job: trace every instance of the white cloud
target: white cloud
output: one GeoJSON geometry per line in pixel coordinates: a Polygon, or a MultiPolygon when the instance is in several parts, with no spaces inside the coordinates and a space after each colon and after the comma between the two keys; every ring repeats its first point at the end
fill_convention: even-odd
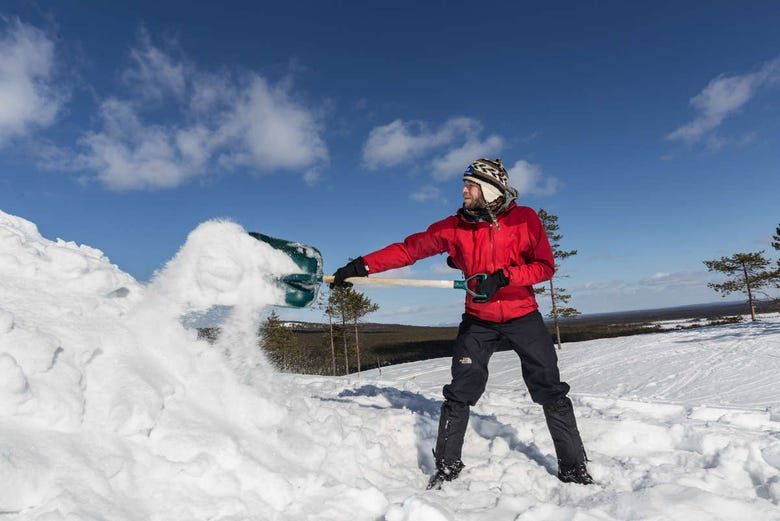
{"type": "Polygon", "coordinates": [[[102,131],[88,133],[80,141],[87,151],[76,159],[76,166],[96,171],[98,177],[107,187],[118,190],[146,188],[169,188],[177,186],[192,176],[200,174],[209,154],[209,131],[202,127],[195,127],[187,129],[178,129],[146,124],[140,120],[135,107],[130,103],[110,98],[101,105],[102,131]]]}
{"type": "MultiPolygon", "coordinates": [[[[462,117],[449,119],[437,129],[431,129],[425,123],[396,120],[389,124],[374,128],[370,133],[363,150],[363,161],[369,169],[394,166],[410,163],[426,153],[437,153],[428,166],[432,179],[438,182],[458,178],[472,161],[480,157],[498,157],[504,144],[501,136],[494,134],[483,136],[483,128],[479,121],[469,118],[462,117]]],[[[544,177],[539,166],[520,160],[509,170],[510,184],[526,195],[546,196],[557,192],[560,183],[555,177],[544,177]]],[[[414,200],[425,201],[440,197],[440,193],[431,186],[423,186],[411,196],[414,200]]]]}
{"type": "Polygon", "coordinates": [[[675,288],[685,286],[705,286],[711,278],[707,271],[687,271],[683,272],[676,272],[672,273],[662,272],[657,272],[647,276],[639,281],[639,285],[652,287],[675,288]]]}
{"type": "Polygon", "coordinates": [[[172,94],[178,98],[183,97],[187,86],[187,76],[186,67],[183,61],[177,60],[167,52],[153,45],[147,31],[142,29],[139,34],[139,41],[137,46],[130,49],[130,65],[122,72],[122,77],[131,89],[136,89],[139,94],[145,97],[153,99],[161,99],[168,94],[172,94]]]}
{"type": "Polygon", "coordinates": [[[380,276],[384,278],[414,278],[419,274],[410,266],[403,267],[394,269],[383,272],[380,276]]]}
{"type": "Polygon", "coordinates": [[[371,169],[375,169],[381,166],[393,166],[408,161],[429,147],[424,137],[414,137],[411,132],[411,127],[418,127],[420,124],[406,123],[400,120],[395,120],[390,124],[372,129],[363,148],[363,161],[371,169]]]}
{"type": "Polygon", "coordinates": [[[315,168],[305,172],[303,175],[304,180],[308,186],[314,186],[319,182],[320,178],[320,171],[315,168]]]}
{"type": "Polygon", "coordinates": [[[189,91],[188,109],[191,113],[199,115],[206,115],[224,110],[231,100],[235,98],[238,94],[236,85],[226,76],[199,72],[196,79],[190,82],[189,91]]]}
{"type": "MultiPolygon", "coordinates": [[[[442,172],[447,172],[455,160],[475,150],[487,152],[500,150],[502,143],[501,137],[492,135],[482,141],[480,137],[482,126],[478,121],[471,118],[457,117],[448,120],[436,129],[432,129],[425,123],[418,121],[410,121],[396,120],[386,125],[372,129],[363,148],[363,160],[367,167],[371,169],[401,165],[407,163],[436,150],[445,149],[433,163],[433,172],[435,177],[448,177],[442,172]]],[[[465,163],[457,164],[456,174],[460,174],[474,157],[469,156],[465,163]]]]}
{"type": "Polygon", "coordinates": [[[419,188],[410,195],[410,198],[414,200],[419,202],[434,201],[439,201],[443,199],[440,188],[430,185],[426,185],[420,188],[419,188]]]}
{"type": "Polygon", "coordinates": [[[525,195],[547,196],[556,193],[560,184],[558,180],[554,177],[550,177],[544,178],[540,167],[523,160],[515,162],[514,166],[508,169],[510,184],[518,189],[519,193],[525,195]]]}
{"type": "Polygon", "coordinates": [[[681,272],[658,272],[649,274],[639,280],[627,281],[623,280],[591,281],[568,288],[573,297],[574,306],[587,313],[606,312],[662,308],[719,301],[719,295],[707,286],[711,276],[705,271],[685,271],[681,272]]]}
{"type": "Polygon", "coordinates": [[[434,148],[443,144],[445,137],[441,132],[432,132],[427,129],[426,125],[420,122],[405,122],[401,120],[395,120],[389,124],[372,129],[363,148],[363,162],[371,169],[398,165],[410,161],[434,148]]]}
{"type": "Polygon", "coordinates": [[[279,169],[304,170],[316,163],[327,160],[328,154],[324,141],[320,135],[320,128],[313,113],[294,101],[287,90],[279,86],[273,87],[263,78],[254,73],[246,87],[239,92],[239,96],[216,133],[220,142],[240,144],[232,154],[231,162],[241,165],[267,170],[279,169]]]}
{"type": "Polygon", "coordinates": [[[146,33],[141,32],[139,44],[130,51],[130,63],[121,76],[134,94],[125,99],[109,98],[100,105],[101,128],[87,133],[79,140],[84,149],[72,165],[93,171],[98,179],[109,188],[119,190],[172,188],[216,169],[230,170],[240,168],[259,173],[283,170],[300,173],[309,185],[316,181],[318,169],[328,158],[328,152],[316,114],[293,98],[291,82],[287,81],[274,85],[257,73],[217,75],[201,71],[153,45],[146,33]],[[165,98],[172,103],[158,103],[165,98]]]}
{"type": "Polygon", "coordinates": [[[503,141],[499,136],[491,135],[484,140],[470,139],[465,142],[462,146],[450,150],[442,156],[434,159],[432,163],[432,176],[437,180],[446,180],[462,176],[468,165],[477,158],[484,157],[496,157],[503,145],[503,141]]]}
{"type": "Polygon", "coordinates": [[[740,109],[753,98],[760,89],[780,83],[780,57],[763,65],[759,72],[727,77],[719,77],[713,80],[698,94],[689,101],[697,113],[693,120],[675,130],[667,135],[667,139],[693,143],[700,141],[704,136],[718,127],[726,117],[740,109]]]}
{"type": "Polygon", "coordinates": [[[54,45],[44,32],[15,18],[7,23],[5,32],[0,33],[0,147],[11,138],[25,136],[35,128],[50,126],[55,120],[68,96],[65,90],[54,81],[55,59],[55,50],[54,45]]]}
{"type": "Polygon", "coordinates": [[[438,276],[442,276],[446,275],[450,278],[455,278],[460,277],[460,273],[458,270],[454,269],[447,265],[446,260],[440,264],[436,264],[431,266],[430,271],[438,276]]]}
{"type": "Polygon", "coordinates": [[[579,288],[584,291],[588,291],[595,292],[607,290],[617,290],[626,288],[626,284],[618,281],[588,281],[579,288]]]}

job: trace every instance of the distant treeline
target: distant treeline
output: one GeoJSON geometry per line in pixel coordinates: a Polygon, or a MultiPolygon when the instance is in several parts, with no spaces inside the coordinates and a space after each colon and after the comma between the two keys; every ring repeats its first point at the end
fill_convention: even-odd
{"type": "MultiPolygon", "coordinates": [[[[560,325],[563,349],[566,349],[566,343],[664,331],[665,327],[655,324],[662,321],[681,320],[678,329],[710,326],[741,321],[743,315],[749,312],[746,304],[727,303],[715,305],[689,306],[665,309],[594,315],[584,315],[579,318],[561,321],[560,325]]],[[[374,369],[395,364],[450,356],[452,343],[457,334],[457,327],[432,327],[386,324],[365,323],[360,326],[360,345],[363,369],[374,369]]],[[[294,323],[290,326],[297,342],[296,350],[304,355],[300,367],[293,368],[295,373],[332,375],[330,336],[328,332],[328,324],[294,323]]],[[[780,310],[777,303],[761,302],[758,308],[759,314],[780,310]]],[[[204,329],[199,331],[203,338],[213,340],[219,334],[217,329],[204,329]]],[[[510,346],[504,345],[499,350],[507,350],[510,346]]],[[[350,372],[356,371],[357,367],[350,367],[350,372]]]]}

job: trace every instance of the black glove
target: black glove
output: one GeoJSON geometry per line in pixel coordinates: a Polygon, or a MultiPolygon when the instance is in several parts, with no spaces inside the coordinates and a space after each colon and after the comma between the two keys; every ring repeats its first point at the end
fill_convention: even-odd
{"type": "Polygon", "coordinates": [[[460,269],[455,263],[454,259],[452,256],[448,256],[446,260],[446,264],[451,268],[456,269],[460,269]]]}
{"type": "Polygon", "coordinates": [[[484,303],[491,299],[498,290],[508,285],[509,281],[508,277],[505,276],[503,270],[500,269],[495,272],[483,280],[478,278],[475,290],[477,293],[485,295],[484,297],[475,297],[473,300],[474,303],[484,303]]]}
{"type": "Polygon", "coordinates": [[[334,274],[334,281],[330,285],[331,290],[336,287],[352,287],[351,283],[345,281],[345,279],[352,277],[364,277],[369,275],[362,257],[357,257],[344,266],[338,269],[334,274]]]}

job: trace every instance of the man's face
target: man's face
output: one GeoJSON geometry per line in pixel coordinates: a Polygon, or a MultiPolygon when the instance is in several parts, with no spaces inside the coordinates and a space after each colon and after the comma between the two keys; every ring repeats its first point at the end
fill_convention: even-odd
{"type": "Polygon", "coordinates": [[[481,208],[485,206],[485,202],[482,193],[480,185],[465,179],[462,191],[464,202],[463,207],[470,210],[481,208]]]}

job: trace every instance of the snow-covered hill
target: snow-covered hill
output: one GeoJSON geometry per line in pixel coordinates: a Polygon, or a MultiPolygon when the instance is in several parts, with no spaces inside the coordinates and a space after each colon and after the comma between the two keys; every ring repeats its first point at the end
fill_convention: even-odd
{"type": "Polygon", "coordinates": [[[0,213],[0,519],[17,520],[361,520],[414,521],[465,520],[780,520],[780,392],[774,382],[780,368],[780,316],[762,316],[760,322],[569,344],[560,353],[562,375],[569,381],[596,486],[563,485],[556,480],[552,445],[540,407],[531,402],[521,382],[519,364],[512,352],[495,354],[487,393],[473,410],[464,451],[466,467],[461,478],[438,491],[424,491],[432,460],[441,388],[449,379],[449,360],[442,359],[395,366],[343,379],[275,374],[257,353],[252,334],[258,311],[278,297],[272,277],[289,269],[285,260],[229,222],[207,222],[193,232],[177,255],[149,286],[137,283],[94,248],[42,238],[32,222],[0,213]],[[227,333],[212,347],[183,326],[179,317],[215,305],[234,306],[227,333]]]}

